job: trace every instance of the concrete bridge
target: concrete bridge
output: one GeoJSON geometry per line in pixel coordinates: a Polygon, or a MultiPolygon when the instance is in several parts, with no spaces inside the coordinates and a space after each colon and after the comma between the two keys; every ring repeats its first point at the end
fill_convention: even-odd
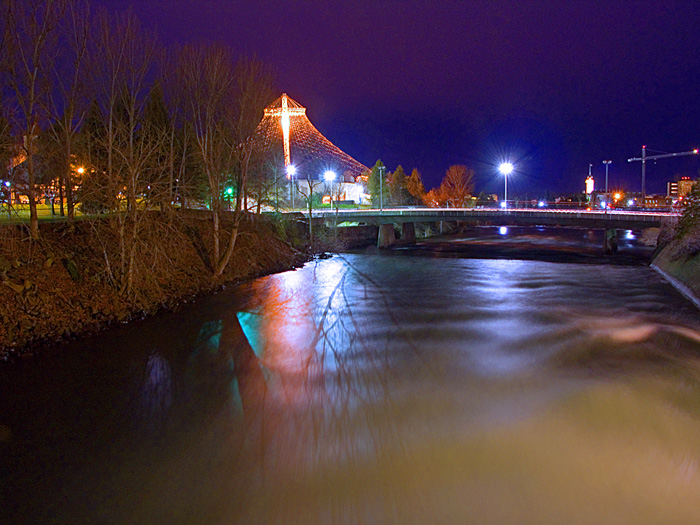
{"type": "MultiPolygon", "coordinates": [[[[606,253],[614,251],[615,229],[641,229],[660,226],[663,220],[679,217],[678,213],[666,212],[610,210],[606,211],[531,209],[460,208],[392,208],[383,210],[371,209],[347,210],[313,210],[312,220],[322,222],[330,227],[351,223],[379,225],[378,247],[387,247],[397,242],[394,225],[399,225],[401,230],[400,241],[406,243],[415,243],[415,223],[458,222],[470,224],[511,225],[541,225],[579,227],[607,230],[604,236],[603,248],[606,253]]],[[[308,211],[304,215],[308,220],[308,211]]]]}

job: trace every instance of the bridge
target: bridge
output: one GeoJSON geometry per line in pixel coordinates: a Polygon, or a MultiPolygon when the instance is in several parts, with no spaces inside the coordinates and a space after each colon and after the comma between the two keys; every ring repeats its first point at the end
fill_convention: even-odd
{"type": "MultiPolygon", "coordinates": [[[[415,223],[443,222],[458,222],[470,224],[487,224],[500,226],[513,225],[539,225],[580,227],[605,230],[603,248],[606,253],[614,250],[615,229],[641,229],[660,226],[663,220],[672,220],[678,217],[679,213],[669,212],[613,210],[604,211],[541,209],[454,208],[395,208],[382,210],[372,209],[313,210],[311,220],[322,222],[330,227],[350,223],[373,224],[379,226],[378,247],[387,247],[397,242],[394,225],[400,225],[401,231],[400,242],[411,243],[415,242],[415,223]]],[[[309,212],[305,212],[304,216],[308,219],[309,212]]]]}

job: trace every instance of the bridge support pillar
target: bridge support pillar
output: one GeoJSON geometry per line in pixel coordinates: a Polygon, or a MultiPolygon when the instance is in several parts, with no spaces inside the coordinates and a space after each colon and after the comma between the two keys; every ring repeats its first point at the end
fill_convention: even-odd
{"type": "Polygon", "coordinates": [[[377,246],[380,248],[386,248],[396,243],[396,237],[394,229],[393,224],[380,224],[379,228],[377,246]]]}
{"type": "Polygon", "coordinates": [[[416,240],[415,223],[411,222],[404,222],[402,226],[401,238],[402,242],[409,244],[415,244],[416,240]]]}
{"type": "Polygon", "coordinates": [[[617,240],[617,233],[616,229],[606,229],[604,233],[603,240],[603,250],[604,254],[609,255],[616,253],[618,249],[617,240]]]}

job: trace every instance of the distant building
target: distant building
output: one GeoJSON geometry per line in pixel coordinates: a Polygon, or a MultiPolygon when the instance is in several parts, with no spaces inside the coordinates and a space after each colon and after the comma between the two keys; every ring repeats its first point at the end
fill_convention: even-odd
{"type": "Polygon", "coordinates": [[[678,197],[678,182],[670,181],[672,182],[667,182],[667,197],[676,198],[678,197]]]}
{"type": "Polygon", "coordinates": [[[325,170],[333,170],[343,182],[360,183],[359,178],[369,173],[370,169],[334,145],[313,126],[306,114],[307,109],[284,93],[265,108],[263,118],[256,128],[253,139],[255,152],[262,155],[271,154],[279,157],[285,167],[294,166],[296,180],[322,180],[325,170]]]}
{"type": "Polygon", "coordinates": [[[591,195],[594,191],[595,189],[595,185],[594,178],[590,175],[586,178],[585,183],[585,192],[587,195],[591,195]]]}
{"type": "Polygon", "coordinates": [[[696,182],[689,177],[683,177],[677,183],[678,187],[677,196],[680,197],[684,197],[691,193],[693,187],[696,182]]]}
{"type": "Polygon", "coordinates": [[[669,196],[657,195],[646,195],[644,198],[644,206],[648,208],[664,208],[672,206],[673,202],[673,198],[669,196]]]}

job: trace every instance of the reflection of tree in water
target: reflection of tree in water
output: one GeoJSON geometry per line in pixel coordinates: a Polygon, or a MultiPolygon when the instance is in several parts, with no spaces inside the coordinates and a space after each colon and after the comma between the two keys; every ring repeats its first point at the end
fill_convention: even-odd
{"type": "Polygon", "coordinates": [[[221,355],[230,358],[235,388],[240,396],[247,435],[245,461],[254,459],[258,492],[248,502],[253,515],[265,507],[266,517],[284,507],[278,498],[288,495],[287,505],[301,505],[293,487],[308,482],[309,476],[318,482],[321,499],[337,500],[348,496],[330,493],[335,485],[331,480],[341,471],[354,471],[381,459],[387,447],[402,449],[403,435],[398,425],[391,395],[391,351],[396,345],[413,346],[402,335],[399,322],[393,311],[396,306],[388,304],[380,287],[343,260],[318,262],[313,269],[277,275],[251,283],[252,299],[245,306],[246,312],[230,312],[222,317],[217,351],[221,355]],[[378,345],[376,335],[367,335],[363,319],[359,318],[353,308],[368,290],[383,301],[384,315],[390,320],[386,338],[378,345]],[[277,499],[269,505],[273,493],[277,499]]]}
{"type": "Polygon", "coordinates": [[[139,370],[135,375],[137,379],[133,401],[135,406],[134,415],[134,422],[137,429],[147,435],[158,435],[165,427],[168,420],[173,402],[173,380],[172,371],[169,363],[157,350],[153,350],[148,356],[143,370],[139,370]]]}
{"type": "MultiPolygon", "coordinates": [[[[189,433],[193,442],[182,445],[201,457],[190,478],[200,478],[199,471],[205,471],[207,483],[199,483],[197,490],[211,492],[218,512],[244,522],[285,521],[285,511],[303,515],[319,505],[334,505],[333,516],[357,515],[360,487],[364,487],[361,471],[382,461],[383,455],[403,450],[409,430],[399,428],[401,406],[396,408],[391,395],[395,349],[413,351],[395,312],[410,305],[389,304],[383,288],[339,257],[296,271],[270,276],[241,287],[238,296],[248,297],[242,304],[222,311],[215,320],[203,323],[192,349],[185,375],[186,414],[182,419],[194,432],[189,433]],[[338,476],[355,487],[354,491],[338,493],[338,476]],[[364,304],[369,296],[379,311],[367,311],[364,304]],[[368,322],[367,315],[381,318],[376,325],[368,322]]],[[[390,494],[372,495],[392,501],[390,494]]]]}

